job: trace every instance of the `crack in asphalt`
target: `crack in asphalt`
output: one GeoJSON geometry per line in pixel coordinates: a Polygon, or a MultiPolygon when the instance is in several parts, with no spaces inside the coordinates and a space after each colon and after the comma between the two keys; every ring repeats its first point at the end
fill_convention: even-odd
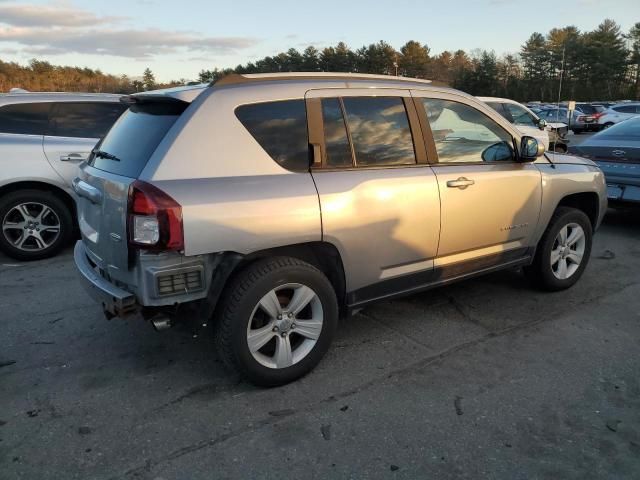
{"type": "MultiPolygon", "coordinates": [[[[126,471],[121,475],[110,477],[112,479],[127,477],[146,471],[150,471],[154,467],[197,451],[214,446],[252,431],[257,431],[265,427],[277,424],[289,417],[315,410],[328,403],[334,402],[339,399],[344,399],[378,385],[381,381],[395,377],[403,377],[411,374],[416,370],[422,370],[447,358],[461,351],[496,338],[504,337],[517,332],[534,328],[544,323],[557,321],[559,317],[552,315],[522,324],[513,325],[496,331],[489,332],[476,338],[451,347],[437,354],[426,357],[368,381],[358,386],[330,396],[317,402],[308,404],[303,410],[292,410],[286,415],[265,418],[249,424],[242,428],[185,446],[171,452],[155,460],[147,459],[142,466],[132,468],[126,471]]],[[[593,303],[612,294],[617,294],[640,284],[640,282],[634,282],[619,290],[593,297],[582,303],[584,305],[593,303]]],[[[181,401],[189,396],[188,394],[177,398],[181,401]]]]}
{"type": "Polygon", "coordinates": [[[221,385],[210,383],[190,388],[183,394],[145,413],[144,418],[159,412],[166,408],[180,403],[187,399],[203,394],[219,395],[224,392],[232,391],[233,388],[241,384],[243,382],[239,381],[232,384],[223,384],[221,385]]]}

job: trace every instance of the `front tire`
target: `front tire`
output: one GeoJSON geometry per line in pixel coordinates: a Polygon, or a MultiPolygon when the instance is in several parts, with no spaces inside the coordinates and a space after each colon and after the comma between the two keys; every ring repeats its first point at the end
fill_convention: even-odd
{"type": "Polygon", "coordinates": [[[73,231],[73,217],[66,204],[51,192],[36,190],[22,190],[9,193],[0,199],[0,224],[2,228],[0,235],[0,250],[9,256],[18,260],[29,261],[47,258],[56,255],[69,241],[73,231]]]}
{"type": "Polygon", "coordinates": [[[557,291],[566,289],[574,285],[582,275],[588,263],[592,245],[592,228],[590,220],[584,212],[570,207],[558,207],[537,247],[533,263],[525,269],[525,274],[535,286],[548,291],[557,291]]]}
{"type": "Polygon", "coordinates": [[[322,272],[309,264],[291,257],[275,257],[257,261],[238,274],[225,293],[226,298],[217,319],[215,331],[215,343],[218,354],[227,367],[231,367],[251,382],[260,386],[274,386],[286,384],[308,373],[317,365],[328,349],[336,330],[338,319],[338,305],[335,292],[331,284],[322,272]]]}

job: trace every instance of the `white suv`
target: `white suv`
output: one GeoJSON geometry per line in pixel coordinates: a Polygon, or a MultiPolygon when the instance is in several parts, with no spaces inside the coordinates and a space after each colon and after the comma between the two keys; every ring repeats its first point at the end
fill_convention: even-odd
{"type": "Polygon", "coordinates": [[[640,115],[640,103],[622,103],[613,106],[608,109],[598,118],[598,122],[603,128],[607,128],[619,122],[635,116],[640,115]]]}
{"type": "Polygon", "coordinates": [[[86,160],[98,140],[105,135],[115,121],[127,107],[119,101],[120,95],[68,93],[31,93],[23,91],[0,95],[0,221],[2,228],[0,235],[0,250],[11,257],[22,260],[33,260],[52,256],[71,239],[75,221],[75,203],[71,185],[79,163],[86,160]]]}
{"type": "Polygon", "coordinates": [[[567,124],[561,123],[551,123],[541,118],[531,110],[525,106],[513,100],[504,98],[486,97],[478,97],[478,99],[484,102],[513,124],[525,135],[532,136],[545,146],[545,150],[565,153],[567,149],[565,136],[568,130],[567,124]]]}

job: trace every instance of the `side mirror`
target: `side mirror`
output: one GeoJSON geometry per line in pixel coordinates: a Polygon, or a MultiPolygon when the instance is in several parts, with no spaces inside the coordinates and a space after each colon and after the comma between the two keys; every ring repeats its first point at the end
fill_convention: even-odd
{"type": "Polygon", "coordinates": [[[528,136],[524,136],[521,138],[520,151],[520,159],[525,162],[529,161],[533,161],[544,154],[545,148],[543,144],[538,142],[538,140],[533,137],[528,136]]]}
{"type": "Polygon", "coordinates": [[[540,130],[544,130],[546,128],[547,124],[546,120],[542,119],[539,119],[538,122],[538,127],[540,130]]]}
{"type": "Polygon", "coordinates": [[[483,151],[481,156],[482,160],[486,162],[507,161],[513,161],[514,157],[513,147],[509,143],[502,141],[504,142],[498,142],[490,146],[483,151]]]}

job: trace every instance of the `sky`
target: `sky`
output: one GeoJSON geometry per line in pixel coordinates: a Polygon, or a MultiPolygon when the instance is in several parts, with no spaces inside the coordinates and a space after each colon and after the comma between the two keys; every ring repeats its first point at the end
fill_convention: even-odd
{"type": "Polygon", "coordinates": [[[159,81],[184,78],[196,80],[199,70],[236,66],[293,48],[301,50],[310,45],[320,49],[343,41],[353,49],[384,39],[398,50],[408,39],[426,43],[434,54],[447,50],[488,49],[499,55],[517,52],[533,31],[544,33],[555,27],[574,25],[582,31],[592,30],[605,18],[614,19],[626,32],[636,22],[640,22],[640,0],[475,0],[395,0],[382,3],[374,0],[325,0],[318,2],[279,0],[195,0],[191,1],[141,0],[52,0],[20,1],[0,0],[0,60],[26,64],[31,57],[57,64],[96,68],[108,73],[138,77],[149,66],[159,81]]]}

